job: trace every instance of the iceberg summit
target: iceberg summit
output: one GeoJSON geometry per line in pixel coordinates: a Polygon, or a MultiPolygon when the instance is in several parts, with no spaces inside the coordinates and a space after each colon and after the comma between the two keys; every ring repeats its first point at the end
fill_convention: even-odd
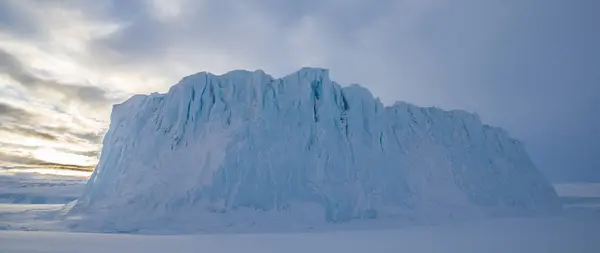
{"type": "Polygon", "coordinates": [[[365,88],[355,85],[343,87],[329,79],[328,69],[303,68],[282,78],[274,78],[261,71],[236,70],[220,75],[203,72],[185,77],[165,94],[136,95],[113,107],[109,129],[104,138],[100,160],[82,195],[69,211],[68,216],[77,218],[77,225],[109,230],[139,231],[146,229],[161,229],[210,231],[225,227],[247,227],[312,226],[316,224],[351,223],[357,220],[379,220],[440,221],[476,217],[514,216],[549,213],[560,208],[556,192],[534,165],[520,141],[512,138],[502,129],[483,124],[477,115],[458,110],[447,111],[436,108],[424,108],[401,102],[386,107],[365,88]]]}

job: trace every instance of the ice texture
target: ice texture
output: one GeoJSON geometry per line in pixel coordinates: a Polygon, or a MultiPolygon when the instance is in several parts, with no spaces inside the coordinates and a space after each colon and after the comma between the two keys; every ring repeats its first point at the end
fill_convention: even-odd
{"type": "Polygon", "coordinates": [[[358,85],[342,86],[330,80],[328,69],[303,68],[278,80],[261,71],[236,70],[220,75],[203,72],[185,77],[165,94],[136,95],[113,108],[109,130],[105,136],[99,164],[89,180],[84,193],[71,210],[71,214],[88,214],[96,220],[109,221],[129,229],[145,227],[152,223],[176,225],[170,221],[179,220],[189,226],[202,227],[212,223],[216,217],[235,217],[236,213],[254,212],[274,217],[279,213],[290,214],[271,222],[323,222],[336,223],[359,219],[381,219],[440,220],[480,216],[543,213],[556,209],[560,205],[555,191],[533,164],[522,143],[510,137],[505,130],[483,124],[477,115],[460,110],[446,111],[435,107],[425,108],[401,102],[386,107],[365,88],[358,85]]]}

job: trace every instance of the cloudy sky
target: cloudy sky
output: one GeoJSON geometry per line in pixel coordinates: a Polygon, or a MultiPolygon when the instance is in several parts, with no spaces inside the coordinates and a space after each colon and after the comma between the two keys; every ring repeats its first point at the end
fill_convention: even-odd
{"type": "Polygon", "coordinates": [[[329,68],[333,79],[343,84],[359,83],[367,87],[388,105],[399,99],[419,105],[465,110],[478,113],[486,123],[507,129],[513,137],[523,140],[537,165],[553,181],[600,181],[600,48],[600,2],[595,0],[458,0],[317,0],[295,1],[263,0],[103,0],[87,1],[65,0],[1,0],[0,5],[0,168],[65,168],[85,170],[92,169],[96,161],[112,104],[120,102],[135,93],[163,92],[184,76],[201,71],[208,71],[219,74],[234,69],[262,69],[275,76],[282,76],[305,66],[329,68]]]}

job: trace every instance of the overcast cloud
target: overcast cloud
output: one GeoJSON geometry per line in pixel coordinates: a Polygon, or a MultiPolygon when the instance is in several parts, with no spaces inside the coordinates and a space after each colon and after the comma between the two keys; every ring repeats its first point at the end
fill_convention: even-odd
{"type": "MultiPolygon", "coordinates": [[[[262,69],[275,76],[283,76],[304,66],[329,67],[333,79],[343,84],[359,83],[367,87],[387,105],[400,100],[423,106],[437,106],[446,109],[461,109],[478,113],[486,123],[507,129],[512,136],[522,140],[539,168],[555,181],[600,180],[600,115],[600,34],[598,30],[600,2],[593,0],[570,1],[558,0],[472,0],[460,1],[438,0],[314,0],[303,1],[249,0],[131,0],[127,1],[8,0],[0,2],[0,143],[4,150],[0,161],[43,161],[48,149],[65,155],[66,161],[79,161],[78,166],[93,166],[102,136],[108,125],[109,107],[135,93],[163,92],[184,76],[201,71],[223,73],[233,69],[262,69]],[[28,147],[14,146],[25,143],[28,147]]],[[[46,161],[63,165],[63,161],[46,161]]]]}

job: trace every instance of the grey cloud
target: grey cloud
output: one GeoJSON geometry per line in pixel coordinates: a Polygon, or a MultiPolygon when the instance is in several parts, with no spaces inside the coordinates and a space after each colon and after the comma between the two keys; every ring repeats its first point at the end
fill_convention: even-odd
{"type": "Polygon", "coordinates": [[[186,1],[181,13],[172,20],[161,20],[152,9],[150,1],[128,1],[122,5],[113,4],[103,11],[96,12],[105,14],[104,18],[126,24],[121,30],[111,36],[93,42],[94,50],[107,55],[115,56],[114,61],[120,64],[142,65],[168,59],[190,65],[208,60],[202,53],[206,52],[219,53],[234,61],[234,67],[261,68],[275,75],[285,74],[307,64],[331,68],[333,74],[340,73],[341,81],[355,82],[378,77],[378,79],[364,84],[385,83],[380,86],[394,85],[390,78],[391,73],[403,72],[412,73],[416,71],[406,68],[413,65],[410,61],[419,56],[414,48],[417,42],[410,42],[413,34],[405,32],[411,30],[413,21],[408,18],[398,19],[394,16],[410,16],[411,12],[422,12],[410,4],[389,0],[367,1],[354,1],[318,0],[287,2],[264,0],[250,2],[238,0],[218,1],[186,1]],[[378,28],[381,33],[364,33],[378,28]],[[377,66],[366,71],[364,65],[377,66]],[[395,37],[405,38],[397,42],[395,37]]]}
{"type": "Polygon", "coordinates": [[[252,61],[264,57],[263,63],[268,58],[281,63],[289,53],[286,47],[285,35],[279,34],[282,29],[274,28],[296,23],[305,13],[297,15],[275,15],[282,10],[274,9],[262,9],[263,5],[248,4],[246,1],[232,0],[224,1],[186,1],[181,13],[175,19],[167,21],[160,20],[153,11],[149,1],[128,1],[122,5],[112,5],[111,9],[107,11],[109,20],[117,20],[128,25],[110,37],[98,40],[94,43],[95,49],[101,52],[112,52],[116,54],[120,63],[139,64],[169,56],[186,59],[193,55],[202,60],[202,55],[198,53],[198,49],[217,51],[221,50],[240,61],[252,61]],[[280,17],[281,20],[267,20],[267,24],[256,25],[253,18],[263,18],[262,13],[266,15],[273,12],[273,17],[280,17]],[[246,18],[246,22],[239,21],[246,18]]]}
{"type": "Polygon", "coordinates": [[[96,151],[70,151],[70,150],[67,152],[72,152],[72,153],[88,157],[99,157],[100,151],[94,150],[96,151]]]}
{"type": "Polygon", "coordinates": [[[16,107],[10,104],[0,102],[0,130],[7,131],[18,135],[35,137],[47,140],[54,141],[58,140],[72,142],[76,143],[81,142],[87,142],[95,144],[100,144],[104,135],[104,131],[95,131],[85,132],[77,131],[71,128],[65,127],[61,127],[47,126],[43,124],[44,116],[31,112],[22,108],[16,107]]]}
{"type": "Polygon", "coordinates": [[[104,136],[104,132],[99,133],[95,132],[91,132],[87,133],[73,133],[71,134],[77,138],[86,140],[92,143],[96,143],[97,144],[101,143],[104,136]]]}
{"type": "Polygon", "coordinates": [[[0,49],[0,73],[5,73],[20,84],[31,90],[38,91],[53,91],[64,95],[67,99],[71,99],[83,104],[98,105],[107,105],[113,102],[114,100],[107,97],[106,91],[100,88],[92,86],[81,86],[61,83],[54,80],[49,80],[41,78],[35,75],[22,65],[20,61],[13,55],[5,51],[0,49]]]}
{"type": "Polygon", "coordinates": [[[11,164],[38,164],[42,162],[38,160],[30,157],[28,157],[22,156],[8,152],[1,150],[0,151],[0,162],[11,164]]]}
{"type": "Polygon", "coordinates": [[[72,142],[89,142],[95,144],[100,144],[104,136],[105,131],[96,131],[84,132],[76,131],[70,128],[66,127],[61,127],[39,126],[49,132],[63,133],[63,136],[67,136],[67,138],[64,138],[72,142]]]}
{"type": "Polygon", "coordinates": [[[20,4],[24,3],[22,2],[15,0],[5,0],[0,2],[0,30],[8,31],[15,35],[26,37],[34,36],[42,32],[36,19],[28,14],[26,6],[20,4]]]}
{"type": "Polygon", "coordinates": [[[2,130],[23,136],[32,137],[52,141],[56,141],[60,139],[59,137],[51,133],[41,131],[37,130],[32,127],[13,124],[8,124],[0,122],[0,130],[2,130]]]}
{"type": "MultiPolygon", "coordinates": [[[[104,133],[103,132],[82,132],[66,127],[52,127],[43,125],[44,117],[21,108],[4,103],[0,103],[0,135],[4,132],[6,132],[23,137],[31,137],[53,142],[67,142],[77,144],[83,143],[100,144],[104,133]]],[[[0,146],[6,150],[33,150],[38,148],[38,146],[31,146],[12,143],[0,142],[0,146]]],[[[91,157],[98,157],[99,151],[95,150],[88,151],[72,150],[62,150],[63,152],[76,154],[91,157]]],[[[17,154],[10,161],[17,162],[21,161],[17,154]]]]}
{"type": "Polygon", "coordinates": [[[0,102],[0,118],[4,118],[5,120],[16,121],[24,122],[29,121],[34,118],[35,118],[33,114],[28,111],[24,109],[13,106],[12,105],[0,102]]]}
{"type": "Polygon", "coordinates": [[[87,171],[91,171],[95,168],[92,166],[83,166],[66,164],[47,162],[33,157],[25,156],[21,156],[0,150],[0,164],[8,168],[46,168],[59,169],[74,170],[87,171]]]}
{"type": "Polygon", "coordinates": [[[30,150],[36,148],[38,148],[37,147],[33,145],[29,145],[13,143],[4,142],[0,142],[0,146],[1,144],[5,153],[6,151],[11,150],[30,150]]]}

